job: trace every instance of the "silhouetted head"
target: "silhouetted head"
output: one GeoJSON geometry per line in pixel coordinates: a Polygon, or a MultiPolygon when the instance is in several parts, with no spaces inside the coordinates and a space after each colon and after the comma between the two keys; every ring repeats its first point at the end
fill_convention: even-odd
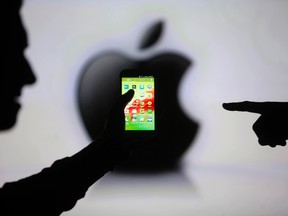
{"type": "Polygon", "coordinates": [[[20,9],[22,4],[22,0],[14,0],[12,1],[8,1],[4,4],[8,6],[5,8],[6,14],[7,14],[3,24],[1,27],[1,31],[3,38],[1,44],[3,45],[1,63],[2,68],[0,68],[0,130],[8,129],[14,126],[16,122],[17,116],[20,106],[19,102],[17,100],[21,95],[22,88],[26,85],[34,83],[36,79],[31,68],[24,55],[24,51],[28,45],[26,32],[22,23],[20,13],[20,9]]]}

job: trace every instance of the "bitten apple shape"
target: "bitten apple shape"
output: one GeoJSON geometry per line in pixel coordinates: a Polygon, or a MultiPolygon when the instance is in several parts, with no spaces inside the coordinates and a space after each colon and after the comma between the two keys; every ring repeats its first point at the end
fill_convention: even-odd
{"type": "MultiPolygon", "coordinates": [[[[79,81],[78,98],[80,114],[83,120],[84,125],[91,139],[94,139],[101,134],[107,116],[110,109],[118,98],[120,93],[119,78],[120,71],[124,69],[135,68],[152,71],[157,79],[157,100],[158,126],[159,130],[156,136],[145,140],[145,144],[140,147],[119,169],[138,170],[143,170],[152,171],[173,168],[178,164],[179,160],[183,154],[191,145],[198,129],[198,123],[188,117],[183,111],[180,106],[177,95],[180,82],[182,77],[191,63],[188,58],[178,53],[164,51],[147,59],[132,59],[125,55],[124,51],[110,51],[97,56],[88,62],[81,73],[81,77],[79,81]]],[[[142,50],[152,46],[160,37],[162,31],[163,23],[158,22],[149,29],[144,41],[141,45],[142,50]]]]}

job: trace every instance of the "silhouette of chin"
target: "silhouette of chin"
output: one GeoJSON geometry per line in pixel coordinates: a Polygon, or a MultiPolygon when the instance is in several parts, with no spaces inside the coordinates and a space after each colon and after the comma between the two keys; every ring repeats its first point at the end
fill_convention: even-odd
{"type": "Polygon", "coordinates": [[[146,60],[134,60],[118,52],[112,52],[93,57],[83,69],[79,82],[78,94],[79,110],[85,127],[91,139],[98,137],[101,133],[108,113],[111,108],[120,95],[119,76],[120,72],[124,69],[134,68],[143,70],[147,70],[153,73],[157,80],[157,90],[158,116],[157,123],[159,130],[157,135],[146,140],[145,144],[140,147],[124,164],[117,168],[119,170],[131,171],[136,170],[157,171],[175,168],[184,152],[190,147],[198,129],[198,124],[193,120],[187,117],[180,107],[178,100],[178,87],[183,75],[191,63],[188,59],[179,54],[166,52],[155,56],[146,60]]]}
{"type": "Polygon", "coordinates": [[[11,122],[2,122],[0,125],[0,130],[8,130],[14,127],[16,123],[16,121],[12,122],[14,121],[9,121],[11,122]]]}
{"type": "Polygon", "coordinates": [[[14,126],[15,126],[19,109],[20,109],[20,105],[18,103],[12,102],[7,103],[2,101],[2,105],[0,109],[0,130],[6,130],[10,129],[14,126]]]}
{"type": "Polygon", "coordinates": [[[0,130],[6,130],[10,129],[15,126],[16,122],[16,117],[17,119],[16,115],[11,115],[11,114],[4,116],[3,117],[0,113],[0,130]]]}

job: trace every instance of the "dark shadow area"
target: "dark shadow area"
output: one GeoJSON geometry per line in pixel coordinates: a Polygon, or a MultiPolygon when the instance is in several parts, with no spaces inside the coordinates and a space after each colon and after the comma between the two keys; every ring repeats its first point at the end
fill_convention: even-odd
{"type": "Polygon", "coordinates": [[[253,129],[258,138],[259,144],[263,146],[270,145],[268,146],[274,147],[278,145],[282,146],[286,146],[286,141],[288,138],[288,131],[286,125],[288,121],[288,102],[257,102],[243,101],[245,102],[224,103],[223,108],[230,111],[235,111],[248,112],[260,114],[260,116],[257,120],[253,125],[253,129]]]}

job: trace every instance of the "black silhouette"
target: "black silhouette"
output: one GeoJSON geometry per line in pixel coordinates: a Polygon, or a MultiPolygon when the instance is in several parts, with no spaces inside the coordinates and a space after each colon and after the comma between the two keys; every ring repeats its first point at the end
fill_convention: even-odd
{"type": "MultiPolygon", "coordinates": [[[[39,173],[15,182],[5,183],[0,190],[0,215],[48,215],[50,216],[59,215],[64,211],[70,210],[76,203],[80,199],[85,196],[85,193],[90,186],[116,165],[126,159],[129,154],[129,146],[124,145],[127,143],[123,136],[124,122],[124,115],[123,110],[127,103],[133,96],[133,91],[131,90],[121,97],[113,108],[109,116],[113,121],[108,119],[105,129],[97,139],[82,150],[74,155],[54,162],[52,166],[44,169],[39,173]]],[[[25,30],[22,24],[19,12],[22,4],[21,0],[6,1],[7,9],[5,6],[7,16],[1,32],[4,37],[2,50],[2,54],[1,64],[5,67],[1,69],[0,78],[0,130],[7,130],[15,125],[17,118],[17,114],[21,106],[17,101],[22,89],[26,85],[32,84],[37,80],[23,54],[23,53],[28,44],[25,30]]]]}
{"type": "MultiPolygon", "coordinates": [[[[109,51],[100,55],[94,56],[90,59],[83,69],[79,82],[78,98],[80,113],[89,136],[93,139],[101,133],[104,120],[103,114],[113,102],[119,93],[119,72],[125,69],[138,69],[151,72],[157,80],[158,125],[159,131],[156,136],[150,139],[146,139],[143,143],[138,142],[135,146],[141,146],[125,163],[118,167],[118,170],[129,170],[133,171],[142,169],[146,171],[154,171],[173,168],[177,167],[180,158],[191,145],[198,130],[198,123],[188,117],[183,111],[179,103],[178,96],[178,88],[185,73],[192,63],[187,57],[182,54],[168,50],[164,50],[159,54],[152,56],[147,59],[134,59],[126,55],[125,51],[109,51]],[[102,96],[105,91],[105,97],[102,96]]],[[[164,26],[164,22],[160,21],[151,26],[146,33],[140,47],[140,52],[144,52],[156,44],[161,37],[164,26]]]]}
{"type": "Polygon", "coordinates": [[[245,102],[225,103],[223,104],[223,108],[230,111],[241,111],[248,112],[257,113],[261,115],[258,119],[253,125],[253,129],[257,136],[259,144],[264,146],[267,145],[274,147],[277,145],[284,146],[286,145],[286,141],[288,138],[288,131],[285,125],[288,121],[288,102],[255,102],[243,101],[245,102]]]}

